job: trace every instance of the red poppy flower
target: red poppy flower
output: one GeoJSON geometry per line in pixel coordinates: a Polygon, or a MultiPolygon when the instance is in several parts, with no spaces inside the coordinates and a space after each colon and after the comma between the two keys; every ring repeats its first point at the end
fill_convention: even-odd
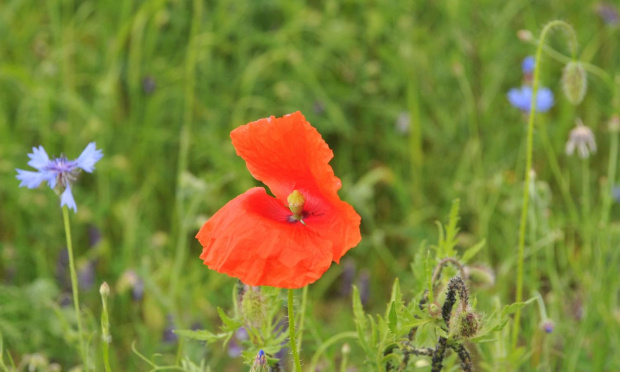
{"type": "Polygon", "coordinates": [[[263,285],[285,288],[299,288],[315,281],[330,267],[332,261],[338,262],[347,251],[357,245],[361,239],[359,227],[361,218],[350,205],[340,200],[337,193],[342,184],[328,163],[334,155],[316,129],[311,126],[299,111],[280,118],[270,117],[241,126],[231,132],[231,138],[238,155],[246,161],[247,168],[254,177],[267,185],[275,197],[268,195],[263,187],[252,188],[225,205],[206,222],[196,236],[203,247],[201,258],[209,268],[238,278],[246,284],[256,286],[263,285]]]}

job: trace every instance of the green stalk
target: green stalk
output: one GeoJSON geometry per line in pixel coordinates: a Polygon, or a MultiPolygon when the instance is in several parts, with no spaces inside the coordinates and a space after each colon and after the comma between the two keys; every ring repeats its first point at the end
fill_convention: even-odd
{"type": "MultiPolygon", "coordinates": [[[[530,110],[528,123],[526,149],[526,165],[524,171],[523,199],[522,206],[519,229],[518,246],[516,301],[517,302],[522,302],[523,296],[523,278],[525,237],[527,228],[527,221],[529,198],[530,170],[532,166],[533,150],[533,134],[536,110],[536,98],[538,90],[540,74],[540,63],[545,39],[549,31],[555,27],[561,27],[567,30],[570,37],[569,44],[572,57],[576,58],[577,42],[577,38],[571,26],[564,21],[556,20],[547,24],[543,29],[540,36],[536,54],[530,110]]],[[[518,308],[515,313],[512,332],[512,348],[516,349],[520,327],[521,308],[518,308]]]]}
{"type": "Polygon", "coordinates": [[[301,308],[300,318],[298,330],[299,335],[298,342],[299,345],[302,345],[303,333],[304,326],[305,320],[306,306],[307,302],[308,286],[305,286],[302,291],[302,295],[301,308]]]}
{"type": "Polygon", "coordinates": [[[81,316],[79,304],[78,283],[74,260],[71,235],[69,215],[67,206],[63,206],[62,208],[67,245],[68,254],[69,256],[70,274],[73,296],[73,301],[77,320],[80,351],[84,364],[85,369],[88,370],[87,356],[84,341],[84,335],[81,320],[81,316]]]}
{"type": "Polygon", "coordinates": [[[289,337],[290,347],[292,351],[295,365],[295,372],[302,372],[301,365],[299,355],[296,343],[295,334],[295,327],[294,308],[293,293],[293,289],[288,289],[288,307],[289,329],[289,337]]]}
{"type": "Polygon", "coordinates": [[[107,301],[109,294],[110,290],[108,285],[105,281],[100,288],[100,293],[102,301],[102,313],[101,317],[102,339],[102,349],[105,372],[111,372],[109,361],[109,345],[111,341],[111,336],[109,330],[109,315],[107,305],[107,301]]]}
{"type": "Polygon", "coordinates": [[[612,200],[612,196],[610,195],[612,187],[615,185],[616,179],[616,174],[618,155],[618,132],[616,131],[611,133],[610,146],[610,155],[607,174],[607,186],[604,193],[603,203],[604,201],[602,222],[601,226],[604,228],[606,227],[609,220],[611,210],[612,200]]]}
{"type": "Polygon", "coordinates": [[[565,203],[568,209],[571,220],[573,224],[579,224],[579,214],[576,206],[569,189],[568,182],[565,182],[559,164],[552,147],[546,130],[542,128],[539,132],[541,137],[543,147],[547,156],[547,161],[552,173],[556,180],[565,203]]]}
{"type": "Polygon", "coordinates": [[[183,122],[180,135],[176,180],[175,203],[176,229],[176,238],[175,255],[173,263],[173,268],[169,288],[169,295],[173,301],[176,299],[176,290],[178,286],[178,281],[182,271],[185,259],[187,242],[185,210],[181,191],[183,174],[187,168],[190,143],[191,128],[193,119],[193,114],[195,98],[195,71],[197,55],[197,37],[201,22],[203,6],[201,0],[194,0],[193,5],[193,15],[191,23],[191,28],[188,46],[186,51],[185,68],[185,80],[184,93],[185,101],[183,115],[183,122]]]}
{"type": "Polygon", "coordinates": [[[589,163],[587,158],[583,158],[585,159],[581,159],[582,167],[582,200],[583,206],[582,213],[582,225],[585,243],[586,258],[589,260],[591,259],[591,237],[590,222],[591,218],[590,207],[590,176],[589,163]]]}

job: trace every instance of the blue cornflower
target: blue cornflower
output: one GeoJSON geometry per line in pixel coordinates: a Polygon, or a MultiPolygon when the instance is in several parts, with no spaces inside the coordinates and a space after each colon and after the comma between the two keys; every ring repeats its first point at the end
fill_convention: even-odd
{"type": "MultiPolygon", "coordinates": [[[[527,113],[530,109],[532,94],[532,88],[528,86],[523,86],[520,88],[516,88],[510,89],[507,95],[508,99],[513,106],[527,113]]],[[[554,97],[552,92],[547,88],[543,87],[538,89],[536,100],[536,111],[541,112],[546,112],[554,105],[554,97]]]]}
{"type": "Polygon", "coordinates": [[[530,56],[527,56],[522,62],[522,70],[524,74],[529,74],[533,73],[535,66],[535,61],[534,57],[530,56]]]}
{"type": "Polygon", "coordinates": [[[91,173],[94,169],[94,164],[103,157],[102,151],[97,149],[95,143],[91,141],[76,160],[69,160],[63,155],[57,158],[50,159],[44,148],[40,146],[37,148],[33,146],[33,152],[27,156],[31,159],[27,164],[36,169],[36,172],[16,169],[18,174],[16,178],[21,181],[20,187],[25,186],[31,189],[38,187],[42,182],[47,181],[49,187],[61,194],[61,206],[65,206],[77,212],[77,207],[71,191],[71,185],[76,179],[81,170],[91,173]]]}

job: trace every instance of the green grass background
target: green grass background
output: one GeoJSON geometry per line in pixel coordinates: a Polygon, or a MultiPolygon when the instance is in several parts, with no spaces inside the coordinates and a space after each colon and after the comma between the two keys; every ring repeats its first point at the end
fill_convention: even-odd
{"type": "MultiPolygon", "coordinates": [[[[95,262],[95,285],[80,290],[92,343],[98,345],[99,284],[106,280],[111,286],[112,363],[116,370],[148,370],[131,349],[132,341],[143,354],[163,353],[158,360],[174,362],[177,345],[164,343],[161,336],[167,327],[188,328],[197,322],[214,332],[219,326],[216,307],[230,308],[233,279],[206,269],[198,258],[202,247],[192,238],[203,222],[230,199],[257,184],[235,153],[227,135],[235,127],[263,117],[301,110],[336,153],[331,163],[344,185],[340,195],[362,215],[363,241],[309,289],[308,329],[301,357],[307,361],[319,343],[341,330],[352,329],[350,296],[340,293],[344,265],[354,265],[357,277],[370,276],[369,313],[383,311],[392,281],[398,277],[405,292],[412,279],[409,264],[423,241],[436,242],[436,220],[445,220],[453,198],[461,199],[461,247],[467,247],[480,240],[488,241],[476,260],[493,268],[497,277],[494,287],[475,293],[479,303],[514,302],[517,236],[525,158],[525,119],[506,99],[507,89],[521,85],[521,59],[536,52],[534,44],[518,41],[517,30],[528,29],[536,35],[547,21],[561,18],[574,26],[579,40],[579,59],[599,66],[617,80],[620,63],[618,25],[606,25],[596,12],[598,3],[579,0],[527,1],[454,0],[440,1],[144,1],[6,0],[0,3],[0,320],[5,363],[9,352],[15,362],[37,352],[69,369],[80,361],[70,345],[75,336],[59,319],[71,319],[72,309],[58,305],[70,290],[57,279],[57,261],[65,243],[58,197],[46,187],[35,190],[19,189],[15,168],[25,168],[31,148],[42,144],[49,153],[76,158],[89,141],[95,141],[105,154],[93,174],[83,174],[74,189],[79,212],[71,217],[78,267],[95,262]],[[134,270],[146,284],[144,298],[135,302],[119,282],[126,270],[134,270]],[[101,242],[90,247],[88,234],[94,228],[102,234],[101,242]],[[409,123],[406,133],[398,129],[398,120],[409,123]]],[[[612,204],[610,222],[602,223],[610,188],[618,180],[608,180],[610,153],[607,120],[620,109],[607,82],[591,74],[585,102],[575,108],[562,97],[559,81],[563,64],[544,55],[541,83],[554,91],[557,103],[549,113],[538,115],[534,147],[537,196],[532,202],[526,254],[525,299],[540,291],[556,327],[548,336],[539,331],[540,315],[536,306],[525,308],[522,321],[522,370],[619,371],[620,327],[619,279],[620,207],[612,204]],[[586,163],[562,153],[577,116],[593,129],[600,149],[586,163]],[[565,184],[579,213],[575,221],[559,189],[565,184]],[[549,152],[558,160],[561,178],[551,172],[549,152]],[[549,137],[549,148],[540,143],[541,130],[549,137]],[[582,196],[584,180],[591,191],[582,196]]],[[[186,343],[183,351],[197,360],[202,357],[217,370],[242,371],[241,360],[231,360],[223,347],[186,343]]],[[[478,366],[502,364],[502,351],[491,344],[474,356],[478,366]]],[[[548,45],[568,55],[564,34],[553,32],[548,45]]],[[[327,356],[337,360],[340,347],[331,347],[327,356]]],[[[352,353],[358,361],[360,350],[353,344],[352,353]]]]}

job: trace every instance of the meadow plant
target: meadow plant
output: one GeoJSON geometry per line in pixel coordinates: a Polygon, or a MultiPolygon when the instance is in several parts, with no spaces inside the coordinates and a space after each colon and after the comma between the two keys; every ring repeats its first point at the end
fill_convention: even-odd
{"type": "Polygon", "coordinates": [[[36,169],[36,172],[17,169],[17,179],[21,181],[20,187],[25,186],[31,189],[38,187],[43,182],[47,182],[48,186],[60,195],[60,204],[62,209],[69,261],[70,276],[73,294],[73,300],[78,330],[78,343],[84,366],[88,370],[93,368],[89,359],[89,353],[87,349],[84,330],[83,331],[79,300],[78,279],[75,267],[68,210],[70,208],[77,212],[77,207],[71,189],[72,184],[76,181],[81,170],[90,173],[94,171],[94,166],[103,156],[102,151],[96,148],[95,142],[90,142],[76,160],[69,160],[63,155],[57,158],[50,158],[43,147],[33,148],[33,152],[27,155],[30,159],[28,165],[36,169]]]}
{"type": "Polygon", "coordinates": [[[548,23],[537,38],[528,29],[517,32],[518,39],[538,49],[520,62],[521,84],[508,90],[525,50],[509,40],[515,33],[505,26],[540,17],[539,5],[520,7],[519,2],[490,2],[479,8],[464,2],[366,4],[362,2],[242,3],[192,1],[188,2],[50,2],[42,9],[26,2],[0,4],[0,28],[11,36],[0,48],[0,139],[0,170],[13,177],[12,153],[18,162],[20,142],[73,143],[95,134],[115,155],[96,179],[98,208],[80,208],[79,220],[95,220],[73,234],[93,248],[74,261],[68,210],[78,211],[74,193],[79,172],[92,172],[103,153],[91,142],[77,159],[51,158],[40,145],[29,154],[31,170],[16,169],[20,185],[34,189],[44,182],[59,195],[68,247],[58,267],[70,274],[73,304],[53,280],[53,257],[31,236],[54,228],[22,218],[47,199],[29,191],[28,207],[15,212],[14,185],[7,181],[0,222],[0,371],[62,371],[77,363],[76,370],[174,370],[196,372],[239,370],[242,362],[250,372],[307,371],[420,371],[617,370],[617,265],[620,261],[616,201],[620,200],[617,177],[620,97],[620,79],[589,63],[597,59],[613,69],[617,66],[618,14],[615,4],[544,4],[586,27],[588,43],[579,50],[574,29],[562,20],[548,23]],[[524,147],[514,146],[523,126],[496,125],[519,113],[528,126],[524,147]],[[557,51],[548,39],[554,29],[568,36],[569,57],[557,51]],[[220,140],[236,125],[271,113],[278,114],[233,129],[232,146],[220,140]],[[448,210],[446,200],[454,200],[446,225],[438,223],[437,241],[432,223],[448,210]],[[541,69],[543,54],[560,63],[562,68],[541,69]],[[538,138],[547,159],[537,161],[533,154],[538,138]],[[102,307],[99,328],[87,304],[102,307]],[[572,193],[573,177],[582,182],[579,200],[572,193]],[[602,115],[610,118],[605,135],[598,124],[602,115]],[[525,154],[525,162],[513,170],[513,158],[525,154]],[[103,282],[98,293],[91,287],[104,275],[110,286],[103,282]],[[79,353],[67,353],[65,344],[79,344],[79,353]],[[497,10],[497,16],[488,17],[476,9],[497,10]],[[201,270],[191,247],[210,270],[201,270]],[[333,266],[355,247],[341,267],[333,266]],[[606,159],[607,174],[596,173],[606,159]],[[233,151],[245,161],[250,178],[233,151]]]}

